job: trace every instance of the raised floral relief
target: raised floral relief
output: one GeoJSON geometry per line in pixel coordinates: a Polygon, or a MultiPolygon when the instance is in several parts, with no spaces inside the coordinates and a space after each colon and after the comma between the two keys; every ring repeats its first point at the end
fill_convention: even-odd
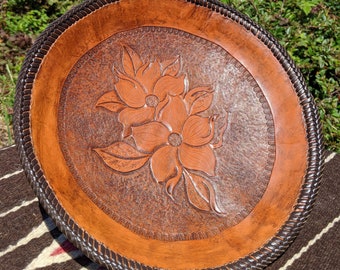
{"type": "Polygon", "coordinates": [[[222,137],[226,127],[226,119],[222,119],[224,124],[216,131],[216,122],[219,116],[214,114],[208,115],[207,111],[212,103],[214,91],[208,86],[203,86],[190,89],[187,74],[181,72],[181,57],[164,61],[143,62],[140,56],[128,46],[123,46],[122,61],[123,70],[114,67],[113,72],[118,79],[113,90],[106,93],[100,97],[96,105],[118,114],[118,120],[123,126],[122,139],[105,148],[98,148],[94,149],[108,166],[118,172],[125,173],[133,172],[145,166],[149,166],[153,179],[159,183],[164,183],[166,194],[174,200],[174,189],[179,184],[183,182],[189,203],[198,209],[223,215],[223,211],[219,208],[216,192],[212,182],[215,178],[216,160],[214,149],[222,145],[222,137]]]}

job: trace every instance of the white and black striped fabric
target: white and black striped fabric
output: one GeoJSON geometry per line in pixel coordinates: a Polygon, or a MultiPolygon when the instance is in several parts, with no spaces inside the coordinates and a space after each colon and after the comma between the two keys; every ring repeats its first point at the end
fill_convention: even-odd
{"type": "MultiPolygon", "coordinates": [[[[54,270],[58,269],[69,270],[78,270],[82,269],[101,270],[105,269],[90,260],[71,244],[58,229],[40,206],[24,175],[15,146],[0,149],[0,270],[14,270],[18,269],[32,270],[37,269],[54,270]]],[[[298,237],[285,253],[267,269],[274,270],[305,270],[333,270],[340,269],[340,201],[339,197],[340,191],[340,155],[333,153],[327,152],[323,179],[317,200],[311,215],[298,237]]]]}

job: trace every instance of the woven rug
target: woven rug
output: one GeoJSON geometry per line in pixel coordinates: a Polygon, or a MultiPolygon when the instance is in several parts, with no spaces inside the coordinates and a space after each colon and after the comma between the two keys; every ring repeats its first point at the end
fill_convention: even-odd
{"type": "MultiPolygon", "coordinates": [[[[86,269],[101,270],[106,269],[93,262],[71,244],[57,228],[52,220],[39,205],[38,201],[31,189],[20,165],[16,147],[0,148],[0,270],[6,270],[27,269],[25,270],[41,269],[52,270],[56,269],[71,270],[86,269]]],[[[312,270],[331,270],[340,269],[340,202],[339,198],[340,190],[340,156],[333,153],[327,152],[323,180],[316,203],[310,217],[297,238],[285,253],[267,269],[273,270],[280,269],[301,270],[305,269],[312,270]]]]}

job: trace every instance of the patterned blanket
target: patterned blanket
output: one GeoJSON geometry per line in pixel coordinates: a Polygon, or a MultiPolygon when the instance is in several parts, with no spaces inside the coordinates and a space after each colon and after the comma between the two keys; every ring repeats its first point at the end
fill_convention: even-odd
{"type": "MultiPolygon", "coordinates": [[[[90,269],[99,270],[105,269],[92,261],[70,243],[58,229],[51,219],[40,206],[23,173],[15,146],[0,149],[0,270],[10,270],[23,269],[27,270],[40,269],[53,270],[57,269],[70,270],[90,269]]],[[[340,190],[340,156],[333,153],[327,152],[323,180],[316,203],[309,219],[297,238],[290,247],[280,258],[267,268],[273,270],[280,269],[301,270],[306,269],[311,270],[315,269],[330,270],[340,269],[340,202],[339,198],[340,190]]]]}

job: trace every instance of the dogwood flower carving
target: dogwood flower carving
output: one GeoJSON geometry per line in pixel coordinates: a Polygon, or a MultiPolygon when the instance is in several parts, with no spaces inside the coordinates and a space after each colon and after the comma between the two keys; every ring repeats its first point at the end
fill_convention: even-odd
{"type": "Polygon", "coordinates": [[[98,101],[97,106],[101,106],[113,112],[119,112],[119,121],[124,125],[124,137],[131,135],[131,126],[142,124],[154,119],[160,108],[166,103],[169,96],[181,95],[184,91],[186,81],[185,74],[179,74],[180,62],[178,58],[162,62],[156,61],[143,64],[141,59],[131,48],[124,46],[123,56],[122,63],[123,61],[124,72],[120,72],[116,67],[113,67],[114,73],[119,79],[115,86],[115,91],[110,91],[103,95],[98,101]]]}
{"type": "Polygon", "coordinates": [[[113,70],[118,79],[113,90],[106,93],[100,97],[96,105],[118,114],[118,120],[123,125],[122,139],[104,148],[98,148],[94,149],[107,166],[118,172],[129,173],[137,170],[145,166],[149,166],[153,178],[157,183],[164,184],[166,194],[174,200],[174,194],[176,186],[183,183],[189,203],[197,209],[223,215],[218,205],[216,192],[213,184],[217,162],[214,149],[222,145],[222,137],[226,127],[226,123],[218,130],[216,130],[216,121],[219,116],[214,114],[207,116],[207,110],[211,107],[214,91],[208,86],[202,86],[190,89],[186,73],[181,73],[181,63],[180,56],[172,60],[147,62],[143,63],[142,59],[134,50],[127,46],[123,46],[122,65],[124,70],[120,71],[114,66],[113,70]]]}

